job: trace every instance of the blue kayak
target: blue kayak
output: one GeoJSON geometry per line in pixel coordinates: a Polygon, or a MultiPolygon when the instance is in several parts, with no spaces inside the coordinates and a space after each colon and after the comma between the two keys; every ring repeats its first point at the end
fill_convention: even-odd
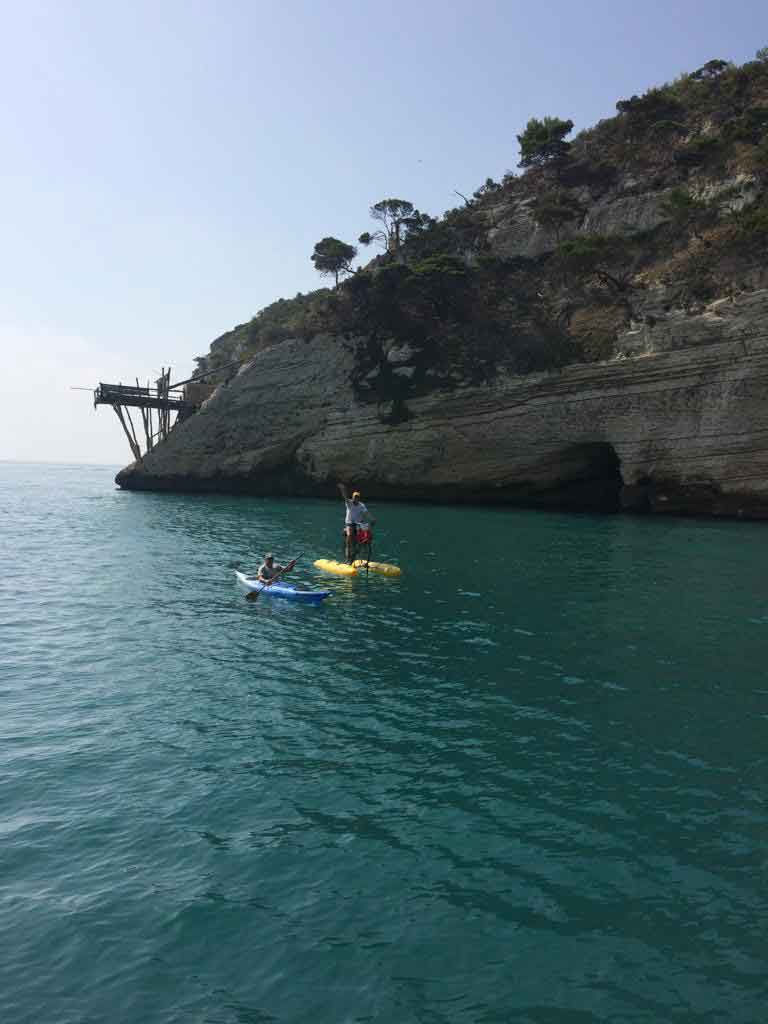
{"type": "Polygon", "coordinates": [[[266,586],[255,579],[251,578],[236,570],[236,575],[239,581],[251,591],[257,591],[265,596],[282,598],[302,603],[319,604],[331,594],[327,591],[301,591],[287,584],[275,583],[270,586],[266,586]]]}

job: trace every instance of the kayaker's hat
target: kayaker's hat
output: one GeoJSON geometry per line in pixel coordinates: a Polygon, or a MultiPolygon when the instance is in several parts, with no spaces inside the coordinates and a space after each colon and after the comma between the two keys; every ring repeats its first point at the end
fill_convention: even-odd
{"type": "Polygon", "coordinates": [[[274,559],[274,555],[270,552],[265,555],[265,561],[273,560],[274,559]]]}
{"type": "Polygon", "coordinates": [[[361,496],[359,491],[354,491],[352,495],[352,499],[359,499],[361,496]]]}

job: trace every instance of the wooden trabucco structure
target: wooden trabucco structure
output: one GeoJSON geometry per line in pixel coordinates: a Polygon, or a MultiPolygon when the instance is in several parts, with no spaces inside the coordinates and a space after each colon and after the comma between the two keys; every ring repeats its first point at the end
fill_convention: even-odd
{"type": "Polygon", "coordinates": [[[135,460],[141,459],[141,446],[131,414],[131,408],[138,408],[141,417],[147,452],[151,451],[156,443],[165,439],[171,430],[171,412],[176,412],[177,418],[185,413],[188,405],[183,392],[176,389],[181,385],[170,386],[170,369],[163,368],[154,388],[149,385],[142,387],[136,378],[136,386],[119,384],[115,385],[100,383],[94,392],[94,406],[109,405],[113,408],[123,428],[135,460]]]}
{"type": "Polygon", "coordinates": [[[137,377],[135,385],[113,384],[100,383],[94,391],[94,406],[109,405],[113,408],[124,430],[134,459],[140,460],[142,455],[139,437],[142,427],[146,444],[145,453],[151,451],[160,442],[166,439],[171,430],[176,424],[192,414],[213,391],[213,387],[195,387],[195,383],[211,375],[239,364],[239,361],[194,376],[174,384],[170,384],[171,369],[162,368],[160,376],[152,388],[148,382],[146,387],[141,386],[137,377]],[[130,409],[139,409],[141,420],[138,435],[130,409]]]}

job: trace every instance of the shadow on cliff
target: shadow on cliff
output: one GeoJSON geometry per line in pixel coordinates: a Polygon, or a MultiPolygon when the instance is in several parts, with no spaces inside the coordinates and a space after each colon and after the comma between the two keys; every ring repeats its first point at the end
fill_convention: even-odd
{"type": "MultiPolygon", "coordinates": [[[[525,507],[608,513],[620,511],[623,482],[620,471],[620,460],[610,443],[589,443],[568,446],[535,463],[514,482],[488,486],[461,483],[417,485],[405,483],[389,484],[370,476],[357,476],[354,482],[369,498],[398,501],[421,501],[442,503],[503,504],[525,507]]],[[[218,473],[207,477],[145,473],[138,462],[120,471],[115,482],[124,489],[202,493],[221,493],[262,496],[336,497],[336,479],[325,481],[310,477],[301,466],[294,463],[275,468],[269,472],[247,476],[218,473]]]]}

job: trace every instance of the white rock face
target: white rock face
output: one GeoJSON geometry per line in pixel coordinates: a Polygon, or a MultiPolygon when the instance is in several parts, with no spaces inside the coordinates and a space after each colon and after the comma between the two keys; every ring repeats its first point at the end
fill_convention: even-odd
{"type": "Polygon", "coordinates": [[[356,348],[324,335],[310,342],[290,341],[260,353],[229,385],[220,388],[198,413],[177,427],[162,446],[117,476],[122,487],[226,490],[265,493],[330,494],[338,479],[355,479],[370,496],[424,497],[449,500],[491,499],[566,507],[647,507],[656,511],[768,517],[768,289],[713,304],[697,317],[675,313],[623,338],[625,358],[524,377],[500,376],[494,383],[383,401],[363,400],[354,385],[356,348]]]}
{"type": "MultiPolygon", "coordinates": [[[[555,249],[559,242],[585,235],[628,235],[655,229],[669,218],[662,212],[662,203],[672,189],[666,188],[649,191],[633,191],[640,186],[634,179],[625,178],[621,183],[622,192],[612,189],[594,202],[585,195],[580,197],[586,209],[583,218],[563,227],[558,235],[539,226],[532,215],[533,199],[511,199],[490,207],[486,215],[489,226],[487,236],[494,254],[506,258],[518,257],[535,258],[555,249]]],[[[719,206],[721,213],[734,213],[753,203],[760,192],[754,175],[741,174],[716,183],[707,181],[699,186],[693,178],[690,183],[691,193],[708,202],[719,206]]],[[[570,191],[578,198],[578,190],[570,191]]]]}
{"type": "MultiPolygon", "coordinates": [[[[494,209],[493,226],[488,230],[487,235],[491,248],[495,255],[507,258],[522,256],[529,258],[535,258],[553,249],[557,243],[553,233],[540,227],[533,218],[531,200],[522,200],[509,204],[501,204],[494,209]]],[[[564,232],[563,237],[568,237],[564,232]]]]}
{"type": "Polygon", "coordinates": [[[531,198],[497,204],[488,212],[489,228],[487,235],[491,248],[496,255],[506,258],[518,257],[535,258],[553,250],[559,242],[585,234],[614,235],[626,235],[655,228],[667,219],[661,211],[661,203],[669,189],[622,196],[610,192],[597,201],[584,203],[587,208],[583,219],[564,227],[558,235],[539,226],[533,216],[531,198]]]}
{"type": "Polygon", "coordinates": [[[715,183],[707,183],[701,187],[693,190],[694,196],[710,204],[717,204],[721,214],[736,213],[755,202],[759,193],[759,185],[754,175],[748,174],[740,174],[715,183]]]}
{"type": "Polygon", "coordinates": [[[661,211],[661,204],[668,191],[664,190],[616,198],[607,198],[598,202],[591,206],[581,226],[581,231],[587,234],[610,235],[626,235],[655,228],[667,219],[661,211]]]}

